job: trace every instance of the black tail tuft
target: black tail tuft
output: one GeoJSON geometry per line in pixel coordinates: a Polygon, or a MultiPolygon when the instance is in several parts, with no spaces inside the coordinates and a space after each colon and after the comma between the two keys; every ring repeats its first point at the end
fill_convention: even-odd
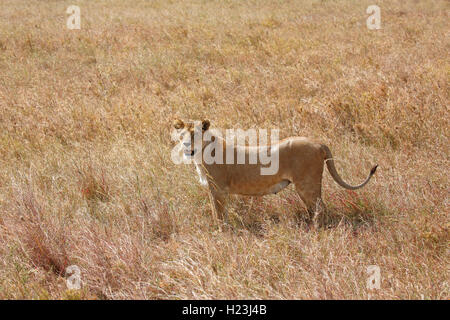
{"type": "Polygon", "coordinates": [[[371,177],[374,173],[375,175],[376,170],[378,166],[379,165],[375,165],[371,170],[370,173],[371,177]]]}

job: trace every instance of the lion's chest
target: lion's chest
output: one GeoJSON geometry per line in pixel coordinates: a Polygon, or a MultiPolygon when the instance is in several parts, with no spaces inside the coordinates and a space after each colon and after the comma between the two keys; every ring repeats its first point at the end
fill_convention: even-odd
{"type": "Polygon", "coordinates": [[[198,164],[195,164],[195,167],[198,175],[199,181],[201,185],[207,185],[208,183],[205,175],[201,169],[200,168],[198,164]]]}

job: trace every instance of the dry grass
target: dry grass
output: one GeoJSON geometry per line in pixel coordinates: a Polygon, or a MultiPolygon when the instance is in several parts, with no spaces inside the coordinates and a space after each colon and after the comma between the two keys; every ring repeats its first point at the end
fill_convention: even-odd
{"type": "Polygon", "coordinates": [[[0,12],[0,298],[100,299],[177,298],[367,299],[371,292],[372,298],[449,299],[449,111],[449,3],[445,1],[376,1],[381,8],[382,30],[370,31],[365,26],[367,6],[374,3],[366,0],[338,1],[118,1],[75,1],[81,8],[82,30],[67,31],[65,11],[72,1],[2,0],[0,12]],[[309,225],[295,215],[302,207],[291,188],[275,196],[254,199],[236,198],[230,203],[230,227],[219,233],[212,221],[207,193],[197,182],[194,168],[174,165],[170,159],[170,123],[174,117],[208,118],[219,128],[280,128],[282,137],[301,134],[327,143],[337,158],[342,177],[353,182],[361,181],[372,163],[379,162],[380,170],[368,186],[359,192],[343,192],[325,172],[324,197],[330,212],[321,226],[309,225]],[[63,270],[73,263],[81,268],[83,285],[81,290],[67,290],[63,270]],[[366,266],[375,264],[381,268],[381,290],[370,292],[366,289],[366,266]]]}

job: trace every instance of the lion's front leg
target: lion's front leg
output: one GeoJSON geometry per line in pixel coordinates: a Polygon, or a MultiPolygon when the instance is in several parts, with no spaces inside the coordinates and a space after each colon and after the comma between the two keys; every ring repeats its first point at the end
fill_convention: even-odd
{"type": "Polygon", "coordinates": [[[212,209],[212,213],[214,221],[219,227],[221,230],[219,219],[223,222],[224,216],[224,201],[225,199],[224,194],[217,190],[217,186],[216,188],[210,181],[209,186],[209,193],[211,204],[212,209]]]}

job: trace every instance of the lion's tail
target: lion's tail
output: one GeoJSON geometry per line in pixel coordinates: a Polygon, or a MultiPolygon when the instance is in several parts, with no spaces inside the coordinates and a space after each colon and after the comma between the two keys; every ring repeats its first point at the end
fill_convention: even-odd
{"type": "Polygon", "coordinates": [[[367,184],[376,171],[378,165],[375,165],[371,170],[368,176],[364,182],[358,185],[354,186],[348,184],[344,181],[342,179],[337,172],[336,168],[335,167],[334,162],[331,151],[330,150],[326,145],[321,145],[321,147],[325,154],[325,160],[329,172],[335,181],[341,186],[347,189],[351,190],[355,190],[361,188],[367,184]]]}

